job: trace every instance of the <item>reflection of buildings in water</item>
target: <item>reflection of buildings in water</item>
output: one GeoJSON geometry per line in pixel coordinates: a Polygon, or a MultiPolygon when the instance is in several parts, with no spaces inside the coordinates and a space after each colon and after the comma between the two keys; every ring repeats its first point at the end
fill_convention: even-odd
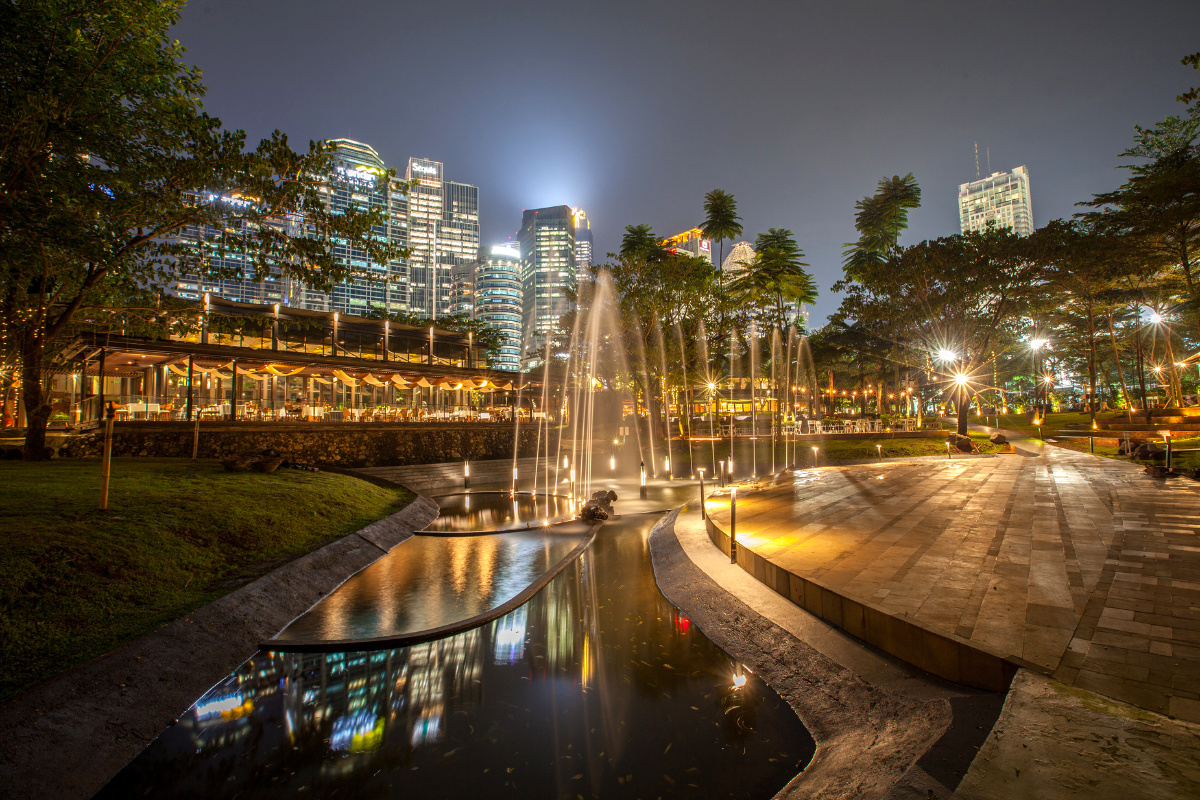
{"type": "Polygon", "coordinates": [[[446,734],[446,723],[456,712],[482,705],[485,669],[518,669],[534,679],[564,677],[587,689],[597,658],[593,611],[580,603],[585,591],[581,561],[577,560],[526,604],[481,627],[434,641],[397,649],[349,653],[260,653],[197,702],[185,719],[195,748],[248,755],[277,714],[287,746],[341,756],[322,760],[321,773],[328,777],[347,775],[376,762],[376,754],[387,752],[393,757],[442,739],[446,734]]]}
{"type": "Polygon", "coordinates": [[[250,659],[241,669],[218,684],[196,703],[180,721],[188,727],[193,746],[201,750],[220,750],[245,737],[250,731],[250,716],[264,705],[268,699],[279,692],[278,666],[271,654],[259,654],[250,659]]]}

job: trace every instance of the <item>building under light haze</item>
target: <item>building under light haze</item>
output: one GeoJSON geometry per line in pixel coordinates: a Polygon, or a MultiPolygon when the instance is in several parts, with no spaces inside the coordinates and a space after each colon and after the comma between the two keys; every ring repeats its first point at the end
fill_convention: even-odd
{"type": "Polygon", "coordinates": [[[747,241],[743,240],[735,243],[721,265],[721,270],[726,279],[730,279],[754,261],[756,254],[752,244],[747,241]]]}
{"type": "Polygon", "coordinates": [[[405,179],[415,183],[409,194],[408,202],[410,310],[414,313],[435,318],[450,313],[455,268],[470,265],[477,257],[480,242],[477,187],[444,180],[442,162],[419,158],[409,158],[405,179]]]}
{"type": "Polygon", "coordinates": [[[562,205],[524,211],[519,237],[523,299],[524,363],[528,364],[540,358],[548,336],[554,331],[560,318],[572,309],[565,291],[576,289],[576,239],[575,216],[570,207],[562,205]]]}
{"type": "Polygon", "coordinates": [[[576,265],[576,275],[587,271],[593,263],[593,239],[590,227],[590,221],[583,209],[572,209],[575,217],[576,265]]]}
{"type": "Polygon", "coordinates": [[[983,231],[990,225],[999,228],[1010,228],[1020,236],[1029,236],[1034,230],[1028,170],[1026,166],[1020,166],[1009,172],[996,172],[986,177],[959,186],[958,195],[961,232],[983,231]]]}
{"type": "Polygon", "coordinates": [[[695,228],[664,239],[662,243],[672,252],[686,254],[705,259],[708,263],[713,264],[711,240],[704,237],[699,228],[695,228]]]}
{"type": "Polygon", "coordinates": [[[504,338],[499,355],[489,360],[489,366],[496,369],[519,371],[521,367],[523,310],[520,248],[511,242],[480,250],[479,257],[473,266],[473,317],[501,333],[504,338]]]}
{"type": "MultiPolygon", "coordinates": [[[[285,281],[277,267],[270,268],[260,283],[249,260],[235,249],[223,248],[223,232],[213,229],[184,229],[179,238],[200,247],[209,263],[241,272],[241,277],[224,280],[201,279],[198,275],[182,275],[176,282],[175,293],[195,300],[208,291],[214,296],[248,303],[276,303],[310,310],[362,315],[372,307],[434,318],[452,313],[454,267],[472,264],[479,248],[478,187],[444,180],[442,162],[413,158],[408,161],[406,177],[418,181],[407,196],[403,190],[403,181],[385,179],[388,167],[372,146],[348,139],[335,139],[335,171],[333,179],[318,189],[334,213],[350,207],[384,209],[384,222],[374,230],[376,236],[399,248],[411,248],[410,258],[374,264],[365,252],[335,243],[332,256],[366,270],[377,280],[354,279],[335,287],[328,293],[310,290],[297,282],[285,281]]],[[[298,217],[278,220],[275,224],[297,236],[304,220],[298,217]]],[[[239,202],[238,198],[214,198],[222,202],[239,202]]]]}

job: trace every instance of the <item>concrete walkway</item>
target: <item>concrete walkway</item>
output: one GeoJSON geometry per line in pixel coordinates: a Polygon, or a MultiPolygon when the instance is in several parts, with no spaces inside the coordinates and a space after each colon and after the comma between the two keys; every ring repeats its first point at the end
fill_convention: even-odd
{"type": "MultiPolygon", "coordinates": [[[[945,638],[1077,687],[1185,720],[1200,721],[1200,485],[1184,478],[1150,478],[1138,466],[1021,439],[1014,455],[958,460],[934,459],[801,471],[783,483],[738,491],[738,541],[774,566],[830,592],[945,638]]],[[[718,494],[707,504],[716,526],[728,531],[729,497],[718,494]]]]}

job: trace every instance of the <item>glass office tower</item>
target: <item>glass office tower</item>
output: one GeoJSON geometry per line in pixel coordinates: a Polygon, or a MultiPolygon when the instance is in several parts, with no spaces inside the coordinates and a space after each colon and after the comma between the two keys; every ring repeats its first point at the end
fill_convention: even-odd
{"type": "Polygon", "coordinates": [[[500,331],[504,338],[499,356],[491,359],[488,364],[493,368],[515,371],[520,371],[523,316],[523,305],[520,249],[512,243],[491,246],[486,253],[481,250],[480,257],[475,266],[473,285],[473,317],[500,331]]]}
{"type": "Polygon", "coordinates": [[[524,211],[519,239],[523,298],[524,362],[531,363],[541,358],[547,338],[556,328],[559,318],[572,309],[565,291],[576,289],[576,240],[575,217],[570,207],[562,205],[524,211]]]}
{"type": "MultiPolygon", "coordinates": [[[[443,163],[424,159],[410,158],[404,179],[386,179],[387,166],[372,146],[349,139],[333,139],[336,148],[334,177],[319,190],[333,212],[353,207],[383,209],[385,220],[372,231],[374,236],[399,248],[411,248],[411,257],[374,264],[365,251],[334,243],[333,255],[376,279],[355,278],[324,294],[283,279],[277,266],[258,276],[243,254],[221,245],[238,237],[216,229],[185,229],[179,238],[200,248],[207,262],[239,271],[242,277],[225,280],[206,280],[197,275],[181,275],[174,289],[181,296],[196,299],[207,293],[233,300],[255,303],[275,303],[312,310],[362,315],[372,307],[435,318],[451,313],[454,268],[471,265],[479,249],[478,187],[442,180],[443,163]],[[405,180],[417,182],[407,195],[404,190],[405,180]]],[[[297,236],[304,224],[300,217],[277,220],[276,224],[297,236]]]]}

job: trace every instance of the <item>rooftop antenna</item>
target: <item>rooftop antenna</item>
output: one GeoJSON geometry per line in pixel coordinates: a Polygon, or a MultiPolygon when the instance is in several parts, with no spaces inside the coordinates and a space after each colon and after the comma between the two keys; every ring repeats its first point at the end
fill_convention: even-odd
{"type": "Polygon", "coordinates": [[[978,147],[977,141],[974,143],[975,161],[977,177],[976,175],[978,181],[981,177],[980,172],[978,154],[978,147]]]}
{"type": "Polygon", "coordinates": [[[990,163],[990,145],[986,149],[986,154],[987,164],[989,171],[989,175],[992,174],[990,163]]]}

